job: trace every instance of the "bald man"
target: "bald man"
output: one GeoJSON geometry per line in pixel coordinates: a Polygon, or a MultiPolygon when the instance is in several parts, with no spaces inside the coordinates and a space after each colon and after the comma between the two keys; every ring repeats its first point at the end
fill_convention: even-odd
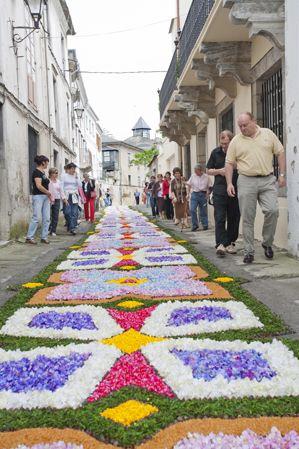
{"type": "Polygon", "coordinates": [[[278,219],[278,193],[276,185],[276,179],[273,173],[273,156],[276,155],[278,159],[279,169],[278,185],[283,188],[286,184],[285,178],[286,160],[283,146],[275,134],[269,129],[259,127],[251,113],[247,112],[241,114],[238,119],[238,125],[241,132],[233,138],[229,146],[226,158],[226,170],[227,192],[230,197],[234,197],[236,193],[232,180],[233,173],[233,169],[236,163],[239,174],[238,183],[238,193],[240,209],[243,222],[244,254],[244,263],[248,264],[254,262],[254,224],[256,213],[256,206],[258,201],[264,215],[264,223],[262,232],[264,253],[267,259],[272,259],[274,254],[272,247],[278,219]]]}

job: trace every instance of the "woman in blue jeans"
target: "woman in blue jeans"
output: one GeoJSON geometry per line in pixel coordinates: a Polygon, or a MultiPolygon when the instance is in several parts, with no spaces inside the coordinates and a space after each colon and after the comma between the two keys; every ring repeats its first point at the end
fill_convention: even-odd
{"type": "Polygon", "coordinates": [[[49,163],[49,159],[43,155],[37,155],[34,160],[36,167],[32,174],[32,197],[33,215],[27,232],[26,243],[31,244],[36,244],[34,239],[40,220],[42,221],[41,239],[41,243],[49,244],[49,242],[47,238],[49,230],[50,216],[50,204],[51,194],[49,190],[49,180],[45,173],[49,163]]]}
{"type": "Polygon", "coordinates": [[[66,173],[62,175],[61,182],[61,188],[64,193],[66,200],[63,209],[67,225],[67,229],[70,234],[76,235],[75,229],[77,225],[78,214],[79,198],[80,197],[83,204],[84,204],[86,200],[83,191],[81,182],[79,178],[76,173],[76,164],[70,163],[65,166],[66,173]]]}

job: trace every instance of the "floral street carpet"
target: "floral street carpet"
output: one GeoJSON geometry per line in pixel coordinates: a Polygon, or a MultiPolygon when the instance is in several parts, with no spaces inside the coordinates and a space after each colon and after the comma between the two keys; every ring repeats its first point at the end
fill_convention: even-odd
{"type": "Polygon", "coordinates": [[[16,296],[0,310],[0,449],[111,449],[116,447],[146,449],[257,449],[299,449],[299,342],[279,338],[288,331],[279,318],[242,288],[240,281],[223,275],[184,241],[175,238],[152,223],[141,214],[128,208],[111,208],[82,243],[71,247],[66,253],[31,282],[23,285],[16,296]]]}

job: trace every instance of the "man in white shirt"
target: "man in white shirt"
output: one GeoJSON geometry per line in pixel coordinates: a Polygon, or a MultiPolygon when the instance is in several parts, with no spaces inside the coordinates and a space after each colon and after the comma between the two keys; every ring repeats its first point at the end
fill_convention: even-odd
{"type": "Polygon", "coordinates": [[[211,184],[209,176],[205,173],[201,164],[196,164],[194,168],[194,173],[190,178],[187,184],[191,192],[191,200],[190,204],[192,224],[192,231],[195,232],[199,228],[198,217],[198,207],[200,212],[200,219],[204,230],[208,230],[208,225],[207,202],[210,188],[211,184]]]}

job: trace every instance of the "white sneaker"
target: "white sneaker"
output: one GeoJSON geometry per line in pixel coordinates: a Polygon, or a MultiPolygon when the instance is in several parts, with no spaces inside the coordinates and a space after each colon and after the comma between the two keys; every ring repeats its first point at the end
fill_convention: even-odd
{"type": "Polygon", "coordinates": [[[52,236],[57,236],[57,234],[52,232],[52,233],[49,234],[52,236]]]}
{"type": "Polygon", "coordinates": [[[237,251],[234,245],[230,244],[232,245],[227,246],[226,248],[226,252],[230,254],[237,254],[237,251]]]}
{"type": "Polygon", "coordinates": [[[226,247],[225,249],[224,245],[220,244],[217,248],[216,250],[216,254],[223,257],[224,255],[225,257],[226,251],[226,247]]]}

